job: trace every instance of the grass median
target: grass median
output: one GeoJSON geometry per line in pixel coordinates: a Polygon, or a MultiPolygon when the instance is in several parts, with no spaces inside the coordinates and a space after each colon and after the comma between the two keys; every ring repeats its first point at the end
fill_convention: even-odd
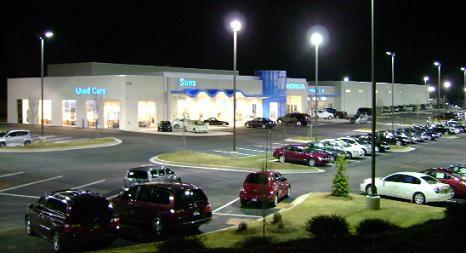
{"type": "MultiPolygon", "coordinates": [[[[359,195],[351,195],[351,200],[333,197],[326,193],[312,193],[300,204],[288,210],[282,211],[282,221],[284,225],[281,229],[277,224],[272,224],[272,217],[267,217],[266,222],[266,236],[271,236],[274,242],[282,242],[310,238],[304,227],[307,220],[316,215],[326,215],[337,214],[346,217],[351,227],[351,232],[355,234],[355,226],[361,221],[366,218],[379,218],[387,220],[399,226],[404,228],[426,222],[430,220],[441,219],[444,217],[444,208],[437,207],[416,205],[408,202],[385,199],[381,200],[381,209],[376,211],[366,209],[366,197],[359,195]]],[[[247,231],[239,232],[235,229],[221,231],[205,235],[200,235],[201,240],[210,248],[220,248],[218,247],[230,248],[236,246],[247,238],[262,235],[262,221],[253,221],[248,223],[247,231]]],[[[104,250],[103,252],[158,252],[157,243],[148,243],[120,248],[116,248],[104,250]]]]}
{"type": "MultiPolygon", "coordinates": [[[[189,151],[180,151],[176,152],[162,154],[157,157],[158,159],[172,163],[190,165],[212,167],[218,166],[219,167],[231,167],[237,169],[242,169],[252,171],[260,170],[260,168],[265,167],[265,160],[266,156],[265,154],[249,156],[227,156],[189,151]]],[[[301,164],[289,163],[280,163],[270,155],[268,155],[268,164],[267,168],[270,170],[284,170],[288,171],[297,170],[316,171],[317,167],[312,167],[301,164]]]]}
{"type": "Polygon", "coordinates": [[[58,148],[62,148],[79,147],[96,145],[112,143],[115,142],[115,138],[111,137],[104,137],[106,138],[87,139],[83,139],[73,140],[58,142],[40,142],[36,141],[31,144],[22,146],[6,147],[2,147],[2,149],[27,150],[39,149],[58,148]]]}

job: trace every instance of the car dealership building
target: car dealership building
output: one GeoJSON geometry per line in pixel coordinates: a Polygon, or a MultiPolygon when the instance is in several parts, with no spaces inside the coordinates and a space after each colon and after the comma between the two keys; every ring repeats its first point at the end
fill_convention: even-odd
{"type": "MultiPolygon", "coordinates": [[[[233,71],[153,66],[115,64],[88,62],[80,63],[49,65],[48,76],[44,78],[44,102],[40,98],[41,90],[40,78],[8,78],[8,123],[40,124],[42,103],[44,108],[44,124],[58,126],[113,128],[132,130],[143,128],[155,128],[160,120],[173,120],[177,118],[204,119],[213,117],[233,123],[233,71]]],[[[289,78],[286,71],[276,70],[259,70],[252,76],[237,75],[237,116],[238,125],[255,117],[266,117],[275,119],[289,112],[310,112],[314,106],[316,89],[308,84],[305,78],[289,78]]],[[[334,107],[352,114],[360,107],[370,107],[370,82],[329,82],[319,82],[318,92],[319,108],[334,107]]],[[[395,91],[395,104],[417,104],[428,103],[427,89],[420,85],[395,84],[395,91]]],[[[377,101],[386,105],[391,104],[391,84],[379,83],[377,101]]]]}

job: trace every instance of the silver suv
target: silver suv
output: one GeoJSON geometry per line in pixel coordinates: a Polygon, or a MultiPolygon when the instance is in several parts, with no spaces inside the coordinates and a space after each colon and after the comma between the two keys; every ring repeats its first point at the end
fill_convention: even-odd
{"type": "Polygon", "coordinates": [[[140,167],[134,168],[129,169],[124,179],[124,187],[127,188],[136,185],[149,182],[172,183],[177,183],[175,182],[181,183],[181,179],[171,169],[164,166],[145,165],[140,167]]]}
{"type": "Polygon", "coordinates": [[[9,130],[11,131],[6,131],[0,132],[0,147],[11,146],[27,145],[31,144],[33,140],[29,130],[9,130]]]}

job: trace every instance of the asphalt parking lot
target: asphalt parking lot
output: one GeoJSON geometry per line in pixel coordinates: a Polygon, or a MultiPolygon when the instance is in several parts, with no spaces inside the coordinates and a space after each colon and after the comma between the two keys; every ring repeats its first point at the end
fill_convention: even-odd
{"type": "MultiPolygon", "coordinates": [[[[28,237],[23,228],[23,220],[26,207],[43,193],[68,188],[87,189],[98,192],[108,197],[119,193],[126,170],[131,167],[149,163],[149,159],[159,154],[179,150],[185,147],[192,150],[219,154],[230,151],[232,136],[198,137],[186,137],[185,142],[178,136],[153,135],[120,131],[105,131],[93,132],[89,130],[55,128],[46,128],[46,135],[63,136],[74,138],[87,138],[111,136],[121,139],[124,143],[113,147],[44,153],[12,154],[0,153],[0,246],[1,252],[50,252],[50,245],[42,239],[28,237]]],[[[257,219],[263,214],[261,209],[241,208],[237,198],[246,172],[205,170],[180,167],[173,167],[177,174],[185,181],[202,187],[208,196],[215,214],[211,223],[201,226],[201,232],[208,232],[234,225],[245,219],[257,219]]],[[[442,166],[454,163],[466,163],[463,152],[466,148],[465,137],[454,139],[442,139],[436,142],[414,145],[415,150],[405,153],[389,153],[377,155],[377,175],[382,176],[402,170],[416,171],[435,166],[442,166]]],[[[270,213],[288,206],[297,196],[311,192],[331,191],[331,183],[335,170],[334,165],[324,166],[325,173],[307,174],[286,174],[292,185],[292,197],[280,203],[276,209],[266,210],[270,213]]],[[[239,128],[237,136],[238,151],[244,156],[260,154],[266,151],[265,133],[264,129],[251,129],[239,128]]],[[[349,162],[347,171],[353,192],[359,193],[359,183],[370,175],[370,157],[349,162]]],[[[353,134],[356,128],[369,128],[369,125],[355,125],[329,122],[321,125],[313,132],[329,138],[353,134]]],[[[272,148],[287,143],[283,141],[291,136],[308,135],[309,127],[280,126],[272,130],[270,144],[267,148],[272,148]]],[[[138,240],[117,240],[114,245],[129,245],[138,240]]],[[[37,136],[39,128],[32,128],[32,132],[37,136]]]]}

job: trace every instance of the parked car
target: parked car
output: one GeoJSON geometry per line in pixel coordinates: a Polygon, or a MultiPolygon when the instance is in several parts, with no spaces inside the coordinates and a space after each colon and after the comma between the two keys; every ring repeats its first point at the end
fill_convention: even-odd
{"type": "Polygon", "coordinates": [[[466,177],[466,164],[452,164],[447,167],[447,169],[453,172],[462,176],[462,177],[466,177]]]}
{"type": "Polygon", "coordinates": [[[277,206],[278,202],[283,198],[291,196],[291,185],[286,178],[282,176],[279,172],[271,171],[259,171],[248,174],[245,179],[242,187],[239,194],[241,205],[244,206],[251,203],[264,203],[270,204],[273,206],[277,206]]]}
{"type": "Polygon", "coordinates": [[[317,113],[318,118],[325,119],[332,119],[336,117],[331,113],[325,110],[318,110],[317,113]]]}
{"type": "MultiPolygon", "coordinates": [[[[338,140],[342,141],[350,145],[361,149],[364,151],[364,155],[368,155],[372,153],[372,148],[371,144],[367,143],[360,142],[356,139],[354,139],[350,137],[341,137],[336,140],[338,140]]],[[[376,151],[378,151],[377,148],[376,151]]]]}
{"type": "Polygon", "coordinates": [[[287,162],[285,161],[291,162],[304,163],[310,166],[323,166],[331,161],[330,155],[328,153],[321,151],[313,151],[305,146],[299,145],[287,145],[282,147],[276,148],[273,153],[273,157],[279,159],[280,162],[287,162]]]}
{"type": "Polygon", "coordinates": [[[358,109],[356,113],[356,115],[367,114],[365,115],[371,116],[372,114],[372,108],[362,107],[358,108],[358,109]]]}
{"type": "Polygon", "coordinates": [[[31,236],[35,235],[39,235],[47,240],[52,242],[52,247],[55,252],[60,252],[69,247],[75,247],[92,243],[111,244],[116,236],[119,229],[119,219],[117,215],[107,199],[98,194],[89,191],[77,190],[62,190],[43,195],[36,203],[29,205],[25,218],[26,233],[31,236]]]}
{"type": "Polygon", "coordinates": [[[219,120],[218,119],[214,117],[211,117],[209,118],[205,120],[204,119],[204,124],[208,125],[217,126],[228,126],[229,124],[228,122],[219,120]]]}
{"type": "Polygon", "coordinates": [[[183,129],[185,125],[185,121],[187,121],[191,119],[182,118],[178,118],[174,120],[173,119],[172,125],[174,129],[183,129]]]}
{"type": "MultiPolygon", "coordinates": [[[[399,172],[387,176],[383,178],[376,178],[375,181],[377,192],[380,195],[404,199],[410,200],[417,204],[423,204],[433,202],[439,202],[451,199],[451,190],[449,185],[440,182],[436,179],[426,174],[414,172],[399,172]]],[[[368,195],[372,195],[371,178],[364,179],[360,186],[360,190],[368,195]]]]}
{"type": "Polygon", "coordinates": [[[327,140],[322,140],[321,142],[326,148],[329,147],[341,149],[345,151],[349,159],[358,158],[364,157],[364,151],[361,149],[357,147],[352,146],[346,143],[332,139],[325,139],[327,140]]]}
{"type": "Polygon", "coordinates": [[[350,119],[350,123],[357,124],[364,124],[368,123],[369,118],[368,115],[364,114],[357,114],[350,119]]]}
{"type": "Polygon", "coordinates": [[[443,183],[450,185],[452,197],[459,197],[461,198],[466,197],[466,179],[465,177],[461,175],[444,168],[432,168],[420,172],[431,176],[443,183]]]}
{"type": "MultiPolygon", "coordinates": [[[[376,150],[380,153],[382,153],[390,150],[391,149],[388,143],[380,140],[379,138],[375,137],[375,142],[376,150]]],[[[373,137],[372,139],[371,134],[366,134],[368,135],[356,135],[352,136],[353,138],[361,144],[368,145],[372,145],[373,137]]]]}
{"type": "Polygon", "coordinates": [[[198,133],[206,133],[208,132],[208,128],[202,121],[196,120],[185,120],[184,123],[184,129],[189,132],[198,133]]]}
{"type": "Polygon", "coordinates": [[[268,128],[272,128],[276,125],[275,122],[267,118],[259,117],[257,117],[249,121],[245,122],[245,127],[249,128],[250,127],[257,128],[255,127],[268,128]]]}
{"type": "Polygon", "coordinates": [[[378,131],[376,134],[376,138],[382,140],[380,141],[386,142],[391,145],[403,146],[407,145],[411,142],[409,138],[395,135],[392,131],[378,131]]]}
{"type": "Polygon", "coordinates": [[[340,118],[345,119],[349,116],[347,116],[347,112],[343,111],[339,111],[335,108],[327,107],[329,108],[324,108],[324,110],[328,112],[333,114],[335,118],[340,118]]]}
{"type": "Polygon", "coordinates": [[[0,147],[10,146],[14,146],[27,145],[31,144],[33,140],[29,130],[8,130],[10,131],[6,131],[0,132],[0,147]]]}
{"type": "Polygon", "coordinates": [[[181,178],[177,176],[175,172],[169,168],[164,166],[158,165],[146,165],[138,167],[129,169],[126,174],[124,181],[124,187],[127,188],[137,185],[149,182],[172,183],[181,183],[181,178]]]}
{"type": "Polygon", "coordinates": [[[284,116],[278,118],[277,122],[281,124],[295,125],[298,126],[304,126],[308,125],[311,121],[311,117],[309,114],[299,113],[289,113],[284,116]]]}
{"type": "Polygon", "coordinates": [[[346,158],[347,156],[346,152],[340,149],[336,148],[329,147],[325,147],[322,143],[318,142],[308,142],[310,143],[306,143],[306,148],[307,148],[312,151],[320,151],[328,153],[330,156],[330,162],[333,162],[339,158],[342,157],[342,158],[346,158]]]}
{"type": "Polygon", "coordinates": [[[198,229],[201,225],[211,221],[212,209],[207,197],[200,187],[190,184],[166,183],[147,183],[128,188],[111,200],[112,204],[119,216],[122,224],[150,229],[156,235],[160,235],[165,233],[170,230],[198,229]]]}
{"type": "Polygon", "coordinates": [[[158,125],[158,132],[171,132],[173,131],[172,126],[170,121],[160,121],[158,125]]]}

